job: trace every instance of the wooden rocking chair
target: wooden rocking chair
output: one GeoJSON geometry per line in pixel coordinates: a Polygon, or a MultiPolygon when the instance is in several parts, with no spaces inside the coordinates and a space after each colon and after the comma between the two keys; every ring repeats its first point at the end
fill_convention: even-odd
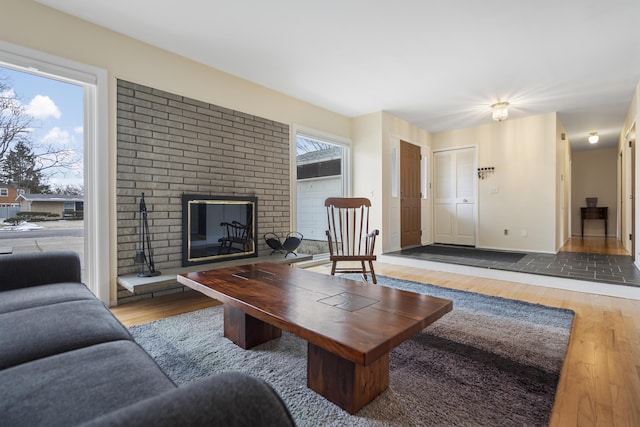
{"type": "Polygon", "coordinates": [[[224,228],[226,232],[224,237],[217,239],[220,244],[218,251],[219,255],[224,253],[229,254],[234,250],[234,252],[247,252],[251,251],[253,242],[251,232],[252,225],[250,223],[245,225],[233,220],[231,223],[225,222],[220,223],[220,226],[224,228]],[[237,248],[233,248],[235,244],[237,248]]]}
{"type": "Polygon", "coordinates": [[[376,237],[380,231],[376,229],[369,232],[369,211],[371,204],[370,200],[366,198],[329,198],[324,201],[327,210],[328,228],[326,232],[332,265],[331,274],[340,273],[360,273],[367,282],[367,273],[371,274],[373,284],[377,283],[373,263],[377,259],[374,250],[376,237]],[[338,262],[358,262],[361,267],[354,267],[352,263],[349,267],[337,267],[338,262]]]}

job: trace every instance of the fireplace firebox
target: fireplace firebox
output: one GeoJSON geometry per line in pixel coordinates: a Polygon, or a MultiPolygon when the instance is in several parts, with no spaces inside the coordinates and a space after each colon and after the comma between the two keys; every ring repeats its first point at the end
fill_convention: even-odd
{"type": "Polygon", "coordinates": [[[256,197],[209,196],[189,194],[184,194],[182,198],[183,260],[183,266],[201,264],[240,258],[258,257],[257,241],[257,213],[258,201],[256,197]]]}

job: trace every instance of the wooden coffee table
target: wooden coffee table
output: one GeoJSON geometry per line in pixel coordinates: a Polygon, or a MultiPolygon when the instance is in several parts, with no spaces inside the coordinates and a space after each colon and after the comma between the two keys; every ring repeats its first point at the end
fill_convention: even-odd
{"type": "Polygon", "coordinates": [[[313,272],[273,263],[254,264],[178,275],[178,282],[224,303],[224,335],[242,348],[247,349],[281,336],[282,329],[308,341],[307,373],[307,386],[353,415],[386,389],[389,383],[389,354],[392,349],[452,310],[452,302],[448,300],[313,272]]]}

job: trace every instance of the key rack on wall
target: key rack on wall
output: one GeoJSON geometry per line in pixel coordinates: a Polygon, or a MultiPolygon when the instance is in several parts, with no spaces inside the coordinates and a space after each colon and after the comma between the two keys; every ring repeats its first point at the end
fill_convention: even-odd
{"type": "Polygon", "coordinates": [[[494,173],[494,167],[482,167],[484,168],[479,168],[477,169],[478,173],[478,178],[482,180],[486,179],[487,178],[492,174],[494,173]]]}

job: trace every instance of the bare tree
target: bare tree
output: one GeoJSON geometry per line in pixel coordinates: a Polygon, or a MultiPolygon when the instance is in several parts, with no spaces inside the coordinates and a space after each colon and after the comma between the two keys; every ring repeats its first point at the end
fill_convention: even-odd
{"type": "Polygon", "coordinates": [[[0,78],[0,159],[4,158],[7,152],[13,144],[19,141],[29,141],[29,135],[32,122],[32,117],[27,114],[25,108],[16,97],[14,91],[6,82],[6,78],[0,78]]]}
{"type": "Polygon", "coordinates": [[[80,196],[84,194],[84,190],[82,185],[69,184],[63,185],[55,186],[52,191],[55,194],[65,195],[80,196]]]}

